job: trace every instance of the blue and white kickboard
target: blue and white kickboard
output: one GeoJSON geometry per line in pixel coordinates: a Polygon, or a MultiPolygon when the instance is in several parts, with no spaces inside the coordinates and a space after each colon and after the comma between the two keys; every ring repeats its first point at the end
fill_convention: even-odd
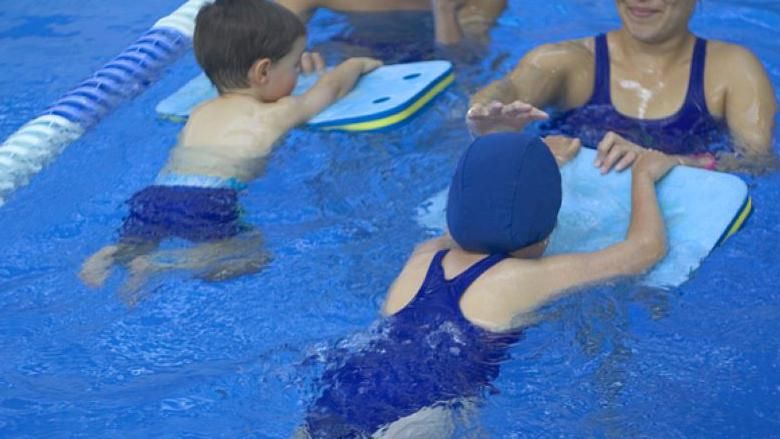
{"type": "MultiPolygon", "coordinates": [[[[658,184],[658,194],[666,225],[669,251],[666,257],[640,281],[644,285],[659,287],[674,287],[684,283],[712,249],[738,230],[750,214],[752,207],[746,184],[739,178],[728,174],[678,166],[658,184]]],[[[582,149],[576,158],[562,168],[563,201],[556,229],[553,233],[547,255],[576,252],[596,251],[623,240],[629,225],[631,205],[631,172],[612,173],[602,176],[593,165],[596,154],[594,150],[582,149]]],[[[445,213],[447,196],[446,190],[432,197],[418,209],[418,221],[422,226],[438,231],[446,229],[445,213]]]]}
{"type": "MultiPolygon", "coordinates": [[[[354,89],[343,98],[313,118],[307,125],[314,128],[353,131],[367,131],[387,128],[407,120],[451,84],[454,80],[453,65],[446,61],[426,61],[421,62],[383,66],[361,78],[354,89]]],[[[192,80],[175,93],[159,103],[155,110],[161,117],[182,123],[194,108],[201,103],[217,96],[217,91],[205,75],[202,74],[192,80]]],[[[317,75],[302,75],[292,95],[304,94],[317,80],[317,75]]]]}

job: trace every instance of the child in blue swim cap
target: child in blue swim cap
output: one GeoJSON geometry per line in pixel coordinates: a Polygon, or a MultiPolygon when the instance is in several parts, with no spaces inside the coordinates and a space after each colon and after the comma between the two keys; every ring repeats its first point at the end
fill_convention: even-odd
{"type": "Polygon", "coordinates": [[[577,155],[579,143],[546,145],[536,136],[507,132],[486,135],[475,140],[460,159],[452,181],[447,208],[449,235],[424,243],[414,251],[390,288],[382,312],[384,316],[368,345],[328,366],[321,380],[322,391],[310,407],[299,436],[315,438],[390,437],[413,432],[413,437],[447,437],[452,433],[451,408],[460,407],[483,394],[499,373],[499,365],[508,358],[508,350],[520,337],[529,313],[555,298],[583,286],[622,276],[639,275],[657,263],[666,253],[665,230],[654,186],[678,161],[663,154],[649,151],[642,155],[632,169],[632,214],[626,240],[593,253],[543,256],[549,237],[555,226],[561,202],[561,179],[558,167],[577,155]]]}

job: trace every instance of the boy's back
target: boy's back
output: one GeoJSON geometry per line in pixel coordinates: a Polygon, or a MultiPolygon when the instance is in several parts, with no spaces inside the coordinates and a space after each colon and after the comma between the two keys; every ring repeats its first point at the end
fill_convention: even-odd
{"type": "Polygon", "coordinates": [[[172,152],[164,172],[187,175],[211,175],[226,178],[235,178],[246,182],[256,178],[261,169],[265,158],[279,139],[286,134],[289,128],[282,121],[284,114],[279,104],[270,104],[258,102],[254,99],[238,95],[228,95],[219,97],[200,106],[194,111],[180,134],[178,143],[172,152]]]}

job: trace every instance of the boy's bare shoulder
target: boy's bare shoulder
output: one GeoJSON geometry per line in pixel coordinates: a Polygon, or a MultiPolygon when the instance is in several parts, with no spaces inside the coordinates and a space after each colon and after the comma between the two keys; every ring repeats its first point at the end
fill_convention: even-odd
{"type": "Polygon", "coordinates": [[[273,108],[275,104],[266,104],[250,99],[244,99],[237,97],[219,97],[202,104],[194,109],[180,136],[180,142],[184,145],[192,144],[201,145],[227,145],[248,146],[269,144],[273,142],[284,133],[279,127],[281,119],[273,108]]]}

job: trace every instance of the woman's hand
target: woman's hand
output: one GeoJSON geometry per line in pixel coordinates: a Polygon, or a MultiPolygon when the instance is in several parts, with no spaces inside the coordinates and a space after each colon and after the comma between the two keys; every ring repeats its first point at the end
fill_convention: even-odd
{"type": "Polygon", "coordinates": [[[620,172],[631,166],[646,149],[625,139],[619,135],[613,132],[608,132],[597,146],[597,156],[593,166],[600,168],[601,173],[605,174],[614,168],[615,170],[620,172]]]}
{"type": "Polygon", "coordinates": [[[485,105],[481,104],[476,104],[470,108],[467,114],[467,123],[470,130],[473,134],[479,136],[495,132],[504,131],[520,131],[529,123],[536,121],[548,119],[549,115],[543,111],[529,104],[520,101],[516,101],[509,104],[504,104],[498,101],[493,101],[485,105]]]}
{"type": "Polygon", "coordinates": [[[560,167],[574,158],[581,148],[581,143],[580,139],[559,135],[550,135],[543,138],[544,143],[546,144],[554,156],[556,161],[560,167]]]}

